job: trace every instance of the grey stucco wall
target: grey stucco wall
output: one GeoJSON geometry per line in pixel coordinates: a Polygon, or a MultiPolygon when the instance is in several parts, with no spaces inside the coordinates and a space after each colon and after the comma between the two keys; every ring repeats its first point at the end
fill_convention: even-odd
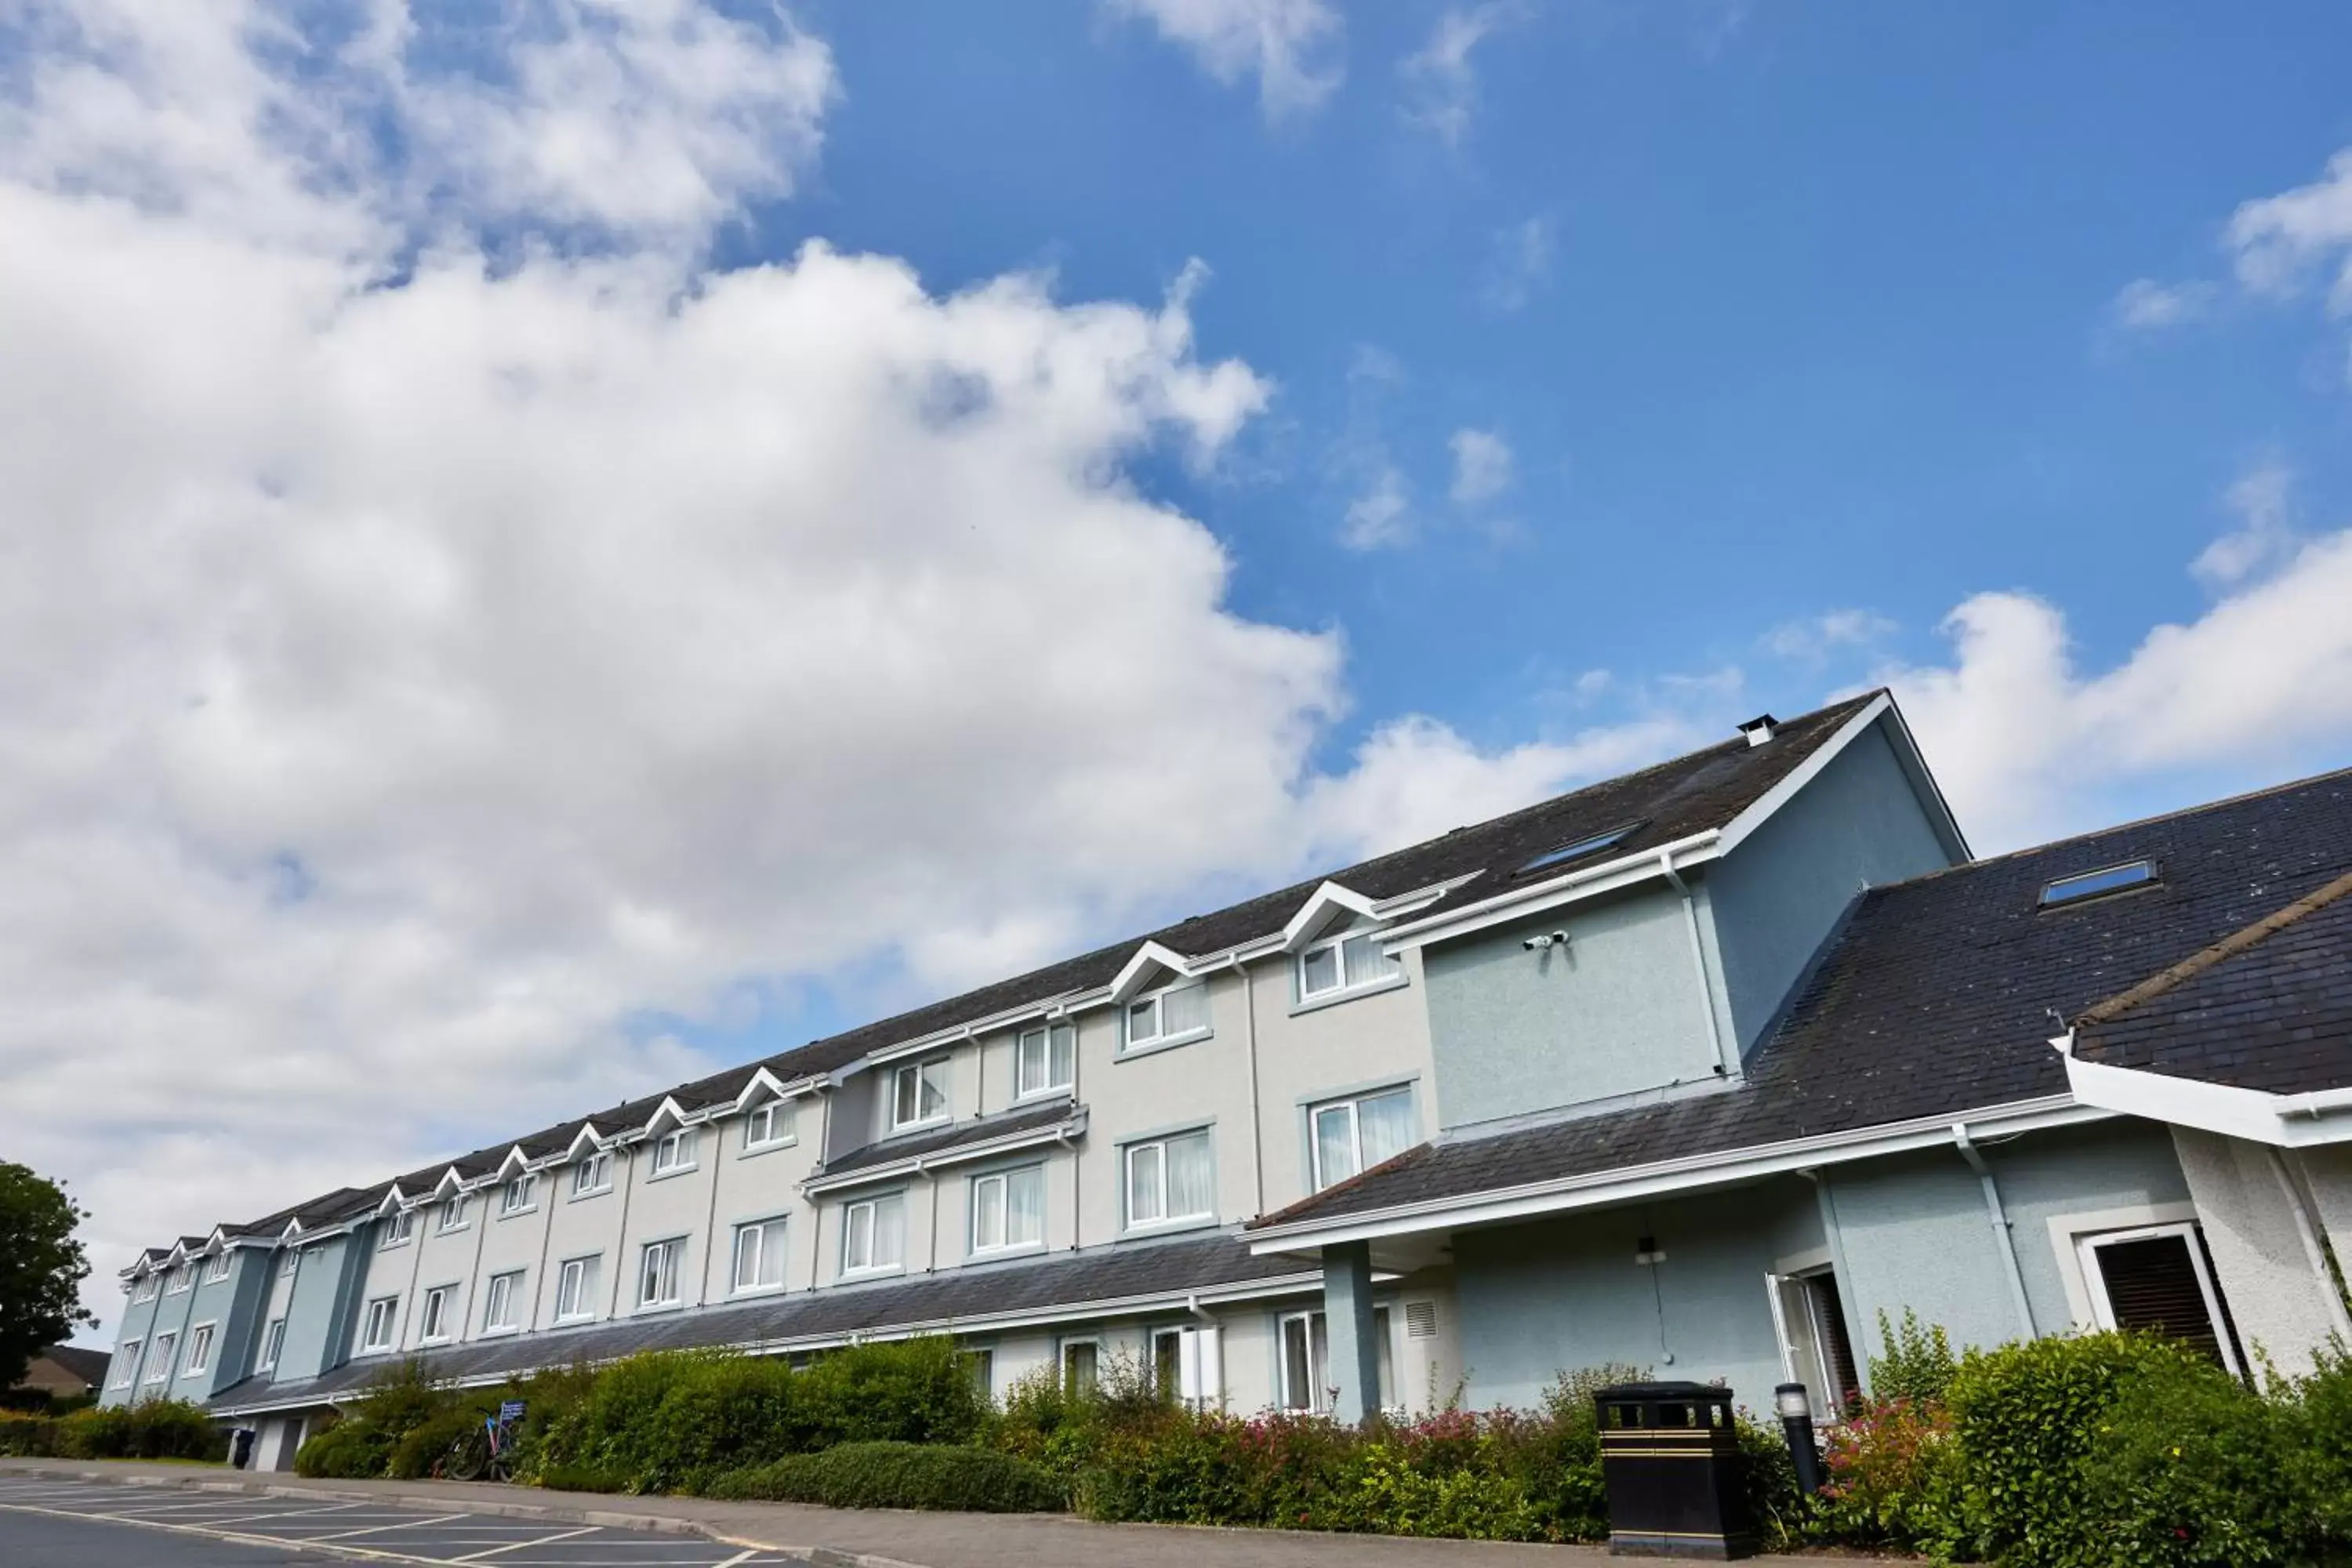
{"type": "Polygon", "coordinates": [[[1864,885],[1901,880],[1952,863],[1885,732],[1883,717],[1706,875],[1715,943],[1737,1039],[1743,1054],[1753,1047],[1835,923],[1864,885]]]}
{"type": "Polygon", "coordinates": [[[1715,1055],[1681,899],[1662,884],[1613,899],[1571,906],[1423,951],[1438,1122],[1451,1128],[1596,1100],[1670,1084],[1714,1079],[1715,1055]],[[1570,943],[1531,952],[1523,944],[1528,936],[1566,931],[1570,943]]]}

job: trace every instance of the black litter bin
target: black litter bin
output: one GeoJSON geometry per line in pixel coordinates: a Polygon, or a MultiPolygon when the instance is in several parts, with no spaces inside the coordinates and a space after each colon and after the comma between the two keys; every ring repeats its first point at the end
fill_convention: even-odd
{"type": "Polygon", "coordinates": [[[1694,1383],[1625,1384],[1599,1390],[1596,1398],[1612,1553],[1720,1559],[1745,1558],[1755,1552],[1755,1532],[1746,1499],[1744,1470],[1729,1389],[1694,1383]]]}

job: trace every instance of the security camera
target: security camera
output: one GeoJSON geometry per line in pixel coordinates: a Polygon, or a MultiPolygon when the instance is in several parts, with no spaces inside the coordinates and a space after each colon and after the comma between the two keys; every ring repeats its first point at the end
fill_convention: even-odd
{"type": "Polygon", "coordinates": [[[1563,931],[1556,931],[1549,933],[1534,935],[1523,940],[1523,948],[1528,951],[1540,952],[1556,945],[1565,946],[1569,941],[1568,933],[1563,931]]]}

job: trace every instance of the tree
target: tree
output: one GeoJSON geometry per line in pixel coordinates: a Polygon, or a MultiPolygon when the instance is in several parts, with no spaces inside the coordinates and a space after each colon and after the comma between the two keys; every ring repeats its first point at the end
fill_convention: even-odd
{"type": "Polygon", "coordinates": [[[26,1166],[0,1161],[0,1390],[20,1383],[30,1359],[47,1346],[62,1341],[78,1326],[97,1324],[98,1319],[79,1304],[79,1284],[91,1271],[75,1227],[88,1215],[67,1196],[61,1184],[43,1178],[26,1166]]]}

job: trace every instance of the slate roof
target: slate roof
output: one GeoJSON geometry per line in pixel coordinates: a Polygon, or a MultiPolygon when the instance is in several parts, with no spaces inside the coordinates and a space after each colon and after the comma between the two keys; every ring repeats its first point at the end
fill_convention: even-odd
{"type": "MultiPolygon", "coordinates": [[[[1748,1060],[1743,1081],[1718,1092],[1623,1111],[1424,1144],[1253,1226],[1327,1220],[1703,1153],[1721,1153],[1925,1118],[1951,1116],[2068,1092],[2063,1060],[2049,1043],[2065,1020],[2352,871],[2352,769],[2242,797],[1936,872],[1864,893],[1781,1024],[1748,1060]],[[2144,858],[2158,864],[2155,885],[2044,910],[2036,900],[2049,880],[2144,858]]],[[[2314,982],[2343,1005],[2341,949],[2334,979],[2314,982]]],[[[2332,924],[2352,910],[2350,898],[2329,905],[2332,924]]]]}
{"type": "MultiPolygon", "coordinates": [[[[969,1266],[915,1279],[798,1292],[743,1304],[635,1318],[583,1328],[481,1341],[420,1354],[430,1376],[452,1379],[510,1375],[582,1361],[601,1362],[646,1351],[768,1344],[942,1326],[982,1316],[1051,1310],[1066,1317],[1084,1317],[1087,1308],[1157,1298],[1173,1301],[1198,1290],[1279,1280],[1307,1272],[1296,1259],[1254,1257],[1237,1237],[1223,1233],[1195,1238],[1118,1244],[1045,1259],[969,1266]]],[[[325,1398],[363,1387],[394,1360],[382,1356],[350,1363],[316,1377],[277,1382],[251,1377],[216,1394],[207,1404],[217,1412],[325,1398]]]]}
{"type": "Polygon", "coordinates": [[[817,1174],[826,1179],[915,1157],[947,1153],[973,1145],[1056,1126],[1084,1113],[1065,1096],[1040,1105],[956,1123],[928,1131],[883,1139],[842,1154],[823,1166],[817,1174]]]}
{"type": "Polygon", "coordinates": [[[62,1344],[49,1346],[37,1352],[33,1359],[46,1359],[70,1375],[95,1388],[103,1386],[103,1379],[111,1361],[111,1354],[109,1351],[62,1344]]]}
{"type": "Polygon", "coordinates": [[[2075,1054],[2085,1060],[2280,1095],[2352,1086],[2352,874],[2347,874],[2229,936],[2185,962],[2088,1010],[2077,1023],[2075,1054]]]}
{"type": "MultiPolygon", "coordinates": [[[[1609,853],[1627,855],[1726,825],[1780,783],[1882,692],[1873,690],[1778,725],[1773,742],[1754,747],[1742,736],[1493,819],[1023,974],[441,1163],[396,1179],[405,1194],[429,1187],[453,1164],[470,1178],[493,1171],[516,1142],[530,1149],[560,1148],[591,1121],[606,1131],[644,1124],[667,1097],[689,1110],[736,1098],[762,1066],[786,1083],[838,1069],[873,1052],[1024,1007],[1108,985],[1144,941],[1153,941],[1190,958],[1217,953],[1280,931],[1325,880],[1337,881],[1373,900],[1394,898],[1469,876],[1476,879],[1434,908],[1452,908],[1507,888],[1517,869],[1539,853],[1630,824],[1640,825],[1609,853]]],[[[347,1214],[379,1200],[391,1184],[380,1182],[348,1206],[347,1214]]]]}

